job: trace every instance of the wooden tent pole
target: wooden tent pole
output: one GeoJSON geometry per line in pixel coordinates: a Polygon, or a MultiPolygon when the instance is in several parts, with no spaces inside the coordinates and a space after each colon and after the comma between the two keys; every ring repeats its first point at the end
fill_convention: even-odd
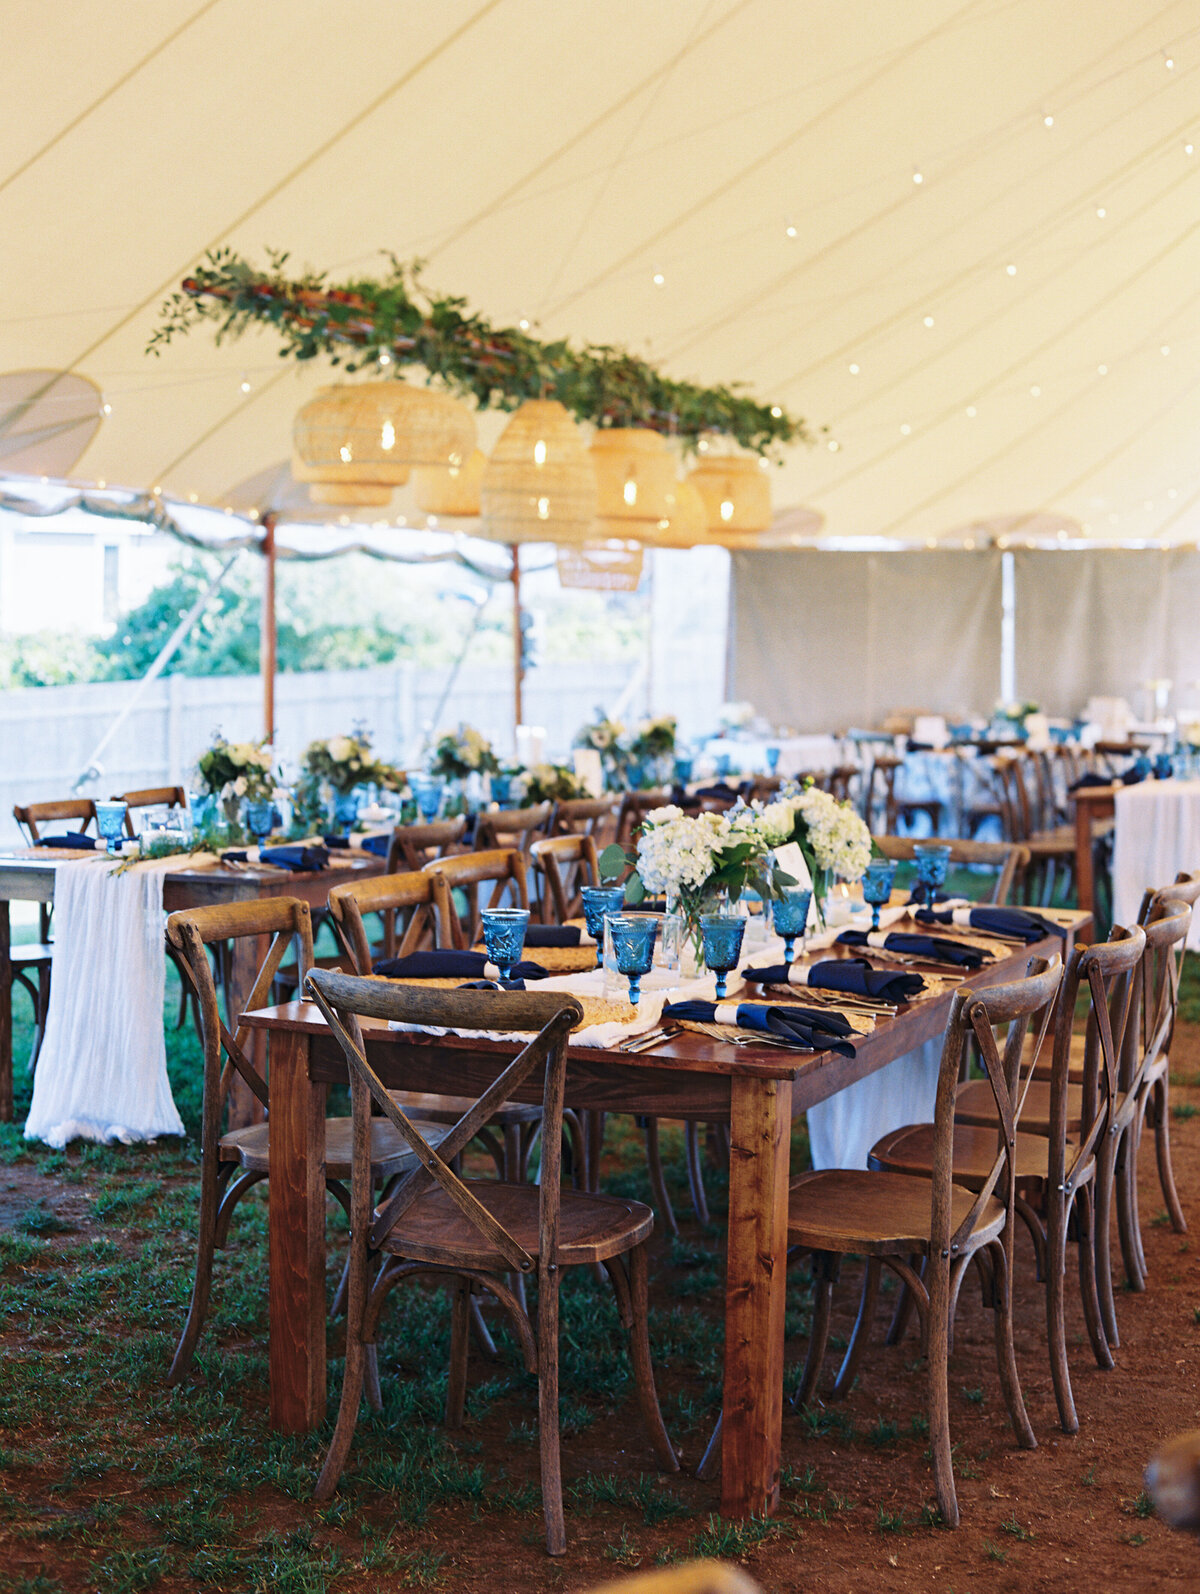
{"type": "Polygon", "coordinates": [[[263,685],[263,734],[268,744],[273,744],[275,735],[275,690],[277,663],[275,514],[269,511],[263,518],[263,536],[262,551],[264,556],[262,606],[260,633],[260,668],[263,685]]]}
{"type": "Polygon", "coordinates": [[[513,603],[514,724],[514,738],[516,726],[524,723],[523,704],[523,641],[521,623],[520,562],[518,543],[511,544],[513,603]]]}

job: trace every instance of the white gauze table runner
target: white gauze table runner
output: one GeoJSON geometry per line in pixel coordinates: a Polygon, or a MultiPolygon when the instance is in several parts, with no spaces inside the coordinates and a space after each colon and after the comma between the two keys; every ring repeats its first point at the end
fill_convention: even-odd
{"type": "Polygon", "coordinates": [[[178,857],[139,864],[115,876],[113,860],[99,853],[91,858],[56,861],[53,971],[45,1034],[35,1076],[32,1104],[23,1134],[59,1149],[73,1139],[131,1142],[184,1132],[167,1078],[163,1020],[165,985],[163,884],[165,874],[181,864],[178,857]]]}
{"type": "MultiPolygon", "coordinates": [[[[1115,795],[1115,837],[1112,870],[1114,922],[1128,926],[1136,922],[1145,888],[1159,889],[1173,882],[1178,872],[1200,870],[1200,781],[1149,780],[1119,789],[1115,795]]],[[[1194,914],[1186,946],[1200,951],[1200,916],[1194,914]]]]}

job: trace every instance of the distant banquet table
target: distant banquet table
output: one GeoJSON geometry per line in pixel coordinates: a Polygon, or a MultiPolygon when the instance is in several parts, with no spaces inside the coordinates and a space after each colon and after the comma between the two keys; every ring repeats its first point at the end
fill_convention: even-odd
{"type": "MultiPolygon", "coordinates": [[[[1114,922],[1127,925],[1136,923],[1144,889],[1149,883],[1159,888],[1174,880],[1179,872],[1200,869],[1200,780],[1152,779],[1112,789],[1116,826],[1112,869],[1114,922]]],[[[1187,944],[1193,950],[1200,949],[1200,918],[1194,917],[1187,944]]]]}

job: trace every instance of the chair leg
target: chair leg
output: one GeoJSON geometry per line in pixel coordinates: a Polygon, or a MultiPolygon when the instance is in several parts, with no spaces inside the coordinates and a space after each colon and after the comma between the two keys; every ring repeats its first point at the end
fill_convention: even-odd
{"type": "Polygon", "coordinates": [[[460,1278],[453,1287],[449,1364],[445,1417],[446,1427],[453,1429],[459,1428],[463,1425],[467,1376],[470,1323],[469,1306],[470,1282],[460,1278]]]}
{"type": "MultiPolygon", "coordinates": [[[[906,1282],[902,1281],[891,1323],[885,1338],[885,1345],[892,1346],[900,1343],[905,1336],[915,1305],[911,1288],[906,1282]]],[[[913,1271],[919,1273],[923,1272],[925,1258],[915,1254],[909,1258],[909,1264],[913,1271]]]]}
{"type": "Polygon", "coordinates": [[[1053,1385],[1062,1429],[1067,1433],[1078,1432],[1079,1422],[1073,1398],[1067,1355],[1065,1321],[1066,1216],[1061,1198],[1051,1195],[1046,1240],[1046,1276],[1045,1281],[1047,1332],[1047,1341],[1053,1385]]]}
{"type": "Polygon", "coordinates": [[[926,1316],[925,1331],[928,1389],[928,1419],[937,1501],[946,1527],[958,1527],[960,1518],[953,1472],[949,1424],[948,1380],[949,1282],[947,1271],[942,1266],[928,1269],[932,1285],[926,1316]]]}
{"type": "Polygon", "coordinates": [[[642,1423],[662,1471],[675,1472],[679,1470],[678,1458],[663,1422],[655,1385],[648,1332],[648,1267],[645,1244],[640,1244],[628,1254],[628,1275],[620,1258],[605,1261],[604,1266],[613,1282],[620,1316],[629,1338],[629,1349],[642,1423]]]}
{"type": "Polygon", "coordinates": [[[372,1412],[377,1414],[382,1412],[383,1407],[379,1373],[377,1345],[373,1343],[365,1346],[365,1371],[364,1380],[367,1403],[372,1412]]]}
{"type": "Polygon", "coordinates": [[[1087,1185],[1077,1192],[1075,1206],[1081,1296],[1087,1330],[1098,1366],[1106,1370],[1113,1369],[1115,1362],[1104,1331],[1096,1275],[1096,1230],[1093,1191],[1087,1185]]]}
{"type": "Polygon", "coordinates": [[[345,1465],[352,1442],[362,1395],[367,1358],[367,1348],[348,1325],[344,1378],[338,1416],[333,1436],[314,1491],[314,1498],[322,1502],[332,1497],[345,1465]]]}
{"type": "Polygon", "coordinates": [[[557,1266],[552,1262],[544,1262],[539,1267],[537,1344],[538,1352],[540,1472],[546,1533],[547,1551],[550,1555],[564,1555],[566,1548],[565,1520],[563,1512],[558,1397],[559,1276],[557,1266]]]}
{"type": "Polygon", "coordinates": [[[858,1314],[847,1350],[833,1387],[832,1398],[838,1400],[844,1398],[852,1388],[868,1341],[877,1303],[882,1267],[877,1257],[868,1257],[865,1266],[858,1314]]]}
{"type": "Polygon", "coordinates": [[[697,1478],[703,1481],[711,1481],[716,1475],[721,1458],[722,1448],[723,1413],[719,1413],[712,1434],[696,1471],[697,1478]]]}
{"type": "Polygon", "coordinates": [[[486,1322],[483,1317],[478,1296],[472,1293],[469,1298],[469,1312],[471,1329],[479,1349],[486,1359],[493,1361],[498,1360],[498,1353],[486,1322]]]}
{"type": "Polygon", "coordinates": [[[51,970],[49,966],[38,969],[38,979],[37,983],[38,995],[36,1007],[34,1037],[28,1067],[30,1078],[34,1076],[43,1042],[48,1011],[50,988],[51,970]]]}
{"type": "Polygon", "coordinates": [[[686,1122],[685,1133],[687,1170],[692,1204],[697,1218],[700,1223],[707,1226],[710,1220],[704,1185],[700,1151],[699,1124],[692,1119],[686,1122]]]}
{"type": "Polygon", "coordinates": [[[645,1136],[648,1171],[656,1210],[670,1233],[678,1237],[679,1228],[666,1187],[659,1146],[658,1119],[651,1115],[645,1119],[645,1136]]]}
{"type": "Polygon", "coordinates": [[[1113,1193],[1115,1184],[1116,1136],[1110,1132],[1099,1149],[1094,1204],[1095,1257],[1098,1295],[1106,1343],[1114,1350],[1120,1345],[1112,1282],[1111,1238],[1113,1193]]]}
{"type": "Polygon", "coordinates": [[[1002,1391],[1019,1447],[1026,1449],[1036,1449],[1037,1442],[1023,1401],[1013,1343],[1012,1326],[1011,1272],[1008,1255],[1003,1242],[997,1241],[991,1246],[994,1281],[994,1322],[998,1367],[1002,1391]]]}
{"type": "Polygon", "coordinates": [[[599,1191],[600,1165],[602,1160],[605,1128],[605,1114],[602,1110],[590,1109],[584,1115],[587,1139],[587,1190],[593,1194],[599,1191]]]}
{"type": "Polygon", "coordinates": [[[206,1317],[210,1297],[214,1252],[220,1242],[217,1233],[219,1208],[223,1191],[236,1167],[232,1162],[203,1170],[194,1282],[187,1318],[166,1379],[166,1387],[174,1387],[185,1377],[191,1366],[195,1350],[206,1317]]]}
{"type": "Polygon", "coordinates": [[[829,1336],[833,1287],[838,1259],[822,1254],[814,1254],[815,1293],[809,1347],[799,1388],[794,1399],[795,1407],[802,1408],[808,1404],[817,1384],[829,1336]]]}
{"type": "Polygon", "coordinates": [[[1139,1223],[1136,1182],[1137,1156],[1137,1119],[1129,1124],[1121,1138],[1118,1153],[1115,1185],[1117,1212],[1118,1234],[1128,1288],[1136,1292],[1142,1292],[1146,1286],[1139,1260],[1139,1223]]]}
{"type": "Polygon", "coordinates": [[[1169,1078],[1164,1074],[1156,1084],[1154,1092],[1156,1154],[1160,1184],[1173,1230],[1177,1233],[1187,1233],[1187,1224],[1179,1199],[1174,1179],[1169,1136],[1169,1078]]]}

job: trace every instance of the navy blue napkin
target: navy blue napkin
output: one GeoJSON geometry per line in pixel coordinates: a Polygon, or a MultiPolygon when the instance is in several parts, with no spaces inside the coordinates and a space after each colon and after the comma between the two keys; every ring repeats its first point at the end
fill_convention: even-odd
{"type": "MultiPolygon", "coordinates": [[[[986,959],[981,950],[947,938],[899,932],[889,932],[884,943],[885,950],[916,956],[927,960],[970,969],[978,969],[986,959]]],[[[838,944],[864,948],[869,947],[868,931],[847,931],[838,936],[838,944]]]]}
{"type": "MultiPolygon", "coordinates": [[[[891,1003],[907,1002],[924,991],[925,982],[920,974],[903,971],[891,971],[874,969],[862,959],[821,960],[809,968],[807,982],[808,987],[829,989],[891,1003]]],[[[789,964],[778,964],[757,969],[746,967],[741,972],[745,979],[756,983],[788,985],[789,964]]],[[[803,984],[794,989],[804,990],[803,984]]]]}
{"type": "Polygon", "coordinates": [[[326,835],[321,839],[328,850],[361,850],[386,858],[389,851],[391,839],[390,833],[363,836],[360,849],[352,849],[352,844],[348,835],[326,835]]]}
{"type": "MultiPolygon", "coordinates": [[[[981,905],[969,908],[969,923],[971,927],[1014,939],[1019,939],[1031,944],[1050,934],[1066,935],[1065,928],[1026,910],[1005,907],[981,905]]],[[[921,909],[915,915],[917,922],[928,925],[953,925],[953,910],[921,909]]]]}
{"type": "MultiPolygon", "coordinates": [[[[489,960],[485,952],[444,949],[415,952],[407,956],[380,960],[374,963],[373,972],[387,977],[405,979],[425,979],[461,977],[465,979],[485,979],[489,960]]],[[[512,978],[539,980],[547,977],[548,971],[536,963],[523,961],[513,966],[512,978]]]]}
{"type": "MultiPolygon", "coordinates": [[[[741,1003],[736,1008],[737,1028],[763,1034],[801,1049],[818,1051],[832,1050],[849,1057],[855,1056],[854,1047],[844,1038],[854,1033],[851,1025],[837,1011],[819,1011],[800,1007],[741,1003]]],[[[717,1022],[716,1014],[719,1003],[693,1000],[669,1004],[662,1009],[662,1018],[705,1023],[717,1022]]]]}
{"type": "MultiPolygon", "coordinates": [[[[326,868],[329,862],[328,849],[323,845],[312,844],[306,845],[287,844],[260,848],[259,861],[296,872],[318,872],[326,868]]],[[[221,855],[224,860],[244,863],[248,861],[247,850],[227,850],[221,855]]]]}
{"type": "Polygon", "coordinates": [[[526,929],[524,943],[526,948],[578,948],[581,944],[581,930],[578,926],[530,925],[526,929]]]}
{"type": "Polygon", "coordinates": [[[39,838],[35,845],[41,847],[52,847],[82,850],[98,850],[96,839],[80,833],[69,832],[62,835],[47,836],[39,838]]]}
{"type": "Polygon", "coordinates": [[[526,989],[525,980],[515,978],[506,981],[494,980],[476,980],[467,982],[457,988],[461,990],[521,991],[526,989]]]}

